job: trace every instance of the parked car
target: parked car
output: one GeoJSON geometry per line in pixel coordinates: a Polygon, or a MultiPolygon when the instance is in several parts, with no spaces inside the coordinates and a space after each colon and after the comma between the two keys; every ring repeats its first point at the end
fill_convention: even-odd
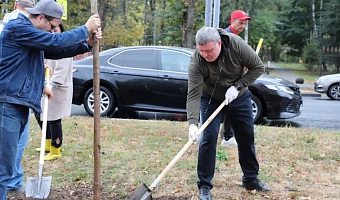
{"type": "MultiPolygon", "coordinates": [[[[189,61],[193,50],[185,48],[177,47],[147,46],[136,46],[132,47],[122,47],[111,49],[104,51],[99,54],[100,66],[100,83],[101,115],[109,115],[114,112],[117,107],[119,110],[154,111],[178,113],[186,113],[187,75],[189,61]]],[[[295,117],[300,115],[300,108],[302,100],[299,86],[286,80],[279,78],[266,75],[263,75],[248,87],[252,94],[252,101],[254,117],[255,122],[258,122],[261,118],[265,117],[269,119],[283,119],[295,117]]],[[[93,80],[93,56],[74,62],[73,85],[73,104],[79,105],[83,104],[87,112],[92,116],[94,111],[93,80]]]]}
{"type": "Polygon", "coordinates": [[[317,78],[314,84],[314,91],[321,93],[326,93],[329,98],[336,100],[340,100],[340,74],[333,74],[331,75],[327,75],[317,78]]]}

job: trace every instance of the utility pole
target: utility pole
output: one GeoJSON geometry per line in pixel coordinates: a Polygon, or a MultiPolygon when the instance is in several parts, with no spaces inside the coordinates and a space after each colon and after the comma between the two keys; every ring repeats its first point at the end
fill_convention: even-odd
{"type": "Polygon", "coordinates": [[[211,27],[212,11],[212,0],[206,0],[205,13],[205,22],[204,26],[207,27],[211,27]]]}
{"type": "MultiPolygon", "coordinates": [[[[245,36],[244,40],[248,45],[248,21],[247,21],[244,32],[244,38],[245,36]]],[[[248,14],[248,10],[246,10],[247,16],[248,14]]]]}
{"type": "Polygon", "coordinates": [[[219,28],[219,24],[220,8],[220,0],[214,0],[214,7],[213,22],[213,27],[215,28],[219,28]]]}

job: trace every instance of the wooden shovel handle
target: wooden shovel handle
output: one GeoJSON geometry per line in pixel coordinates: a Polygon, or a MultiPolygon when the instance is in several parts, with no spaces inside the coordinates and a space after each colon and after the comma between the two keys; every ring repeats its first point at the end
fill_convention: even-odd
{"type": "MultiPolygon", "coordinates": [[[[182,156],[188,149],[193,143],[195,141],[191,138],[180,151],[166,167],[150,186],[150,190],[154,190],[161,180],[165,175],[175,164],[182,156]]],[[[198,130],[196,133],[197,134],[201,134],[203,131],[210,123],[223,108],[225,106],[225,102],[223,101],[221,104],[212,114],[206,121],[198,130]]]]}

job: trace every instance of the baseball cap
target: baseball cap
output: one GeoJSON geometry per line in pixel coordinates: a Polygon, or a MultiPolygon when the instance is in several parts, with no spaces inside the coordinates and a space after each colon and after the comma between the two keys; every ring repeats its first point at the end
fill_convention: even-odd
{"type": "Polygon", "coordinates": [[[35,6],[35,7],[25,9],[31,14],[43,14],[51,17],[60,19],[62,17],[63,13],[63,11],[61,7],[53,0],[40,0],[35,6]]]}
{"type": "Polygon", "coordinates": [[[234,11],[231,15],[231,19],[230,22],[232,22],[236,19],[245,20],[252,20],[244,11],[240,10],[238,10],[234,11]]]}
{"type": "Polygon", "coordinates": [[[33,0],[16,0],[16,2],[24,2],[32,4],[33,7],[35,5],[35,1],[33,0]]]}

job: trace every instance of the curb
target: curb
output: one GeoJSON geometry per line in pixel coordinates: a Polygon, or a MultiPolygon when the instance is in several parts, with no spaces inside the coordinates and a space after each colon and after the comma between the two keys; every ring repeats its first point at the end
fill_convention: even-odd
{"type": "Polygon", "coordinates": [[[317,94],[307,93],[302,93],[301,96],[310,97],[321,97],[321,94],[317,94]]]}

